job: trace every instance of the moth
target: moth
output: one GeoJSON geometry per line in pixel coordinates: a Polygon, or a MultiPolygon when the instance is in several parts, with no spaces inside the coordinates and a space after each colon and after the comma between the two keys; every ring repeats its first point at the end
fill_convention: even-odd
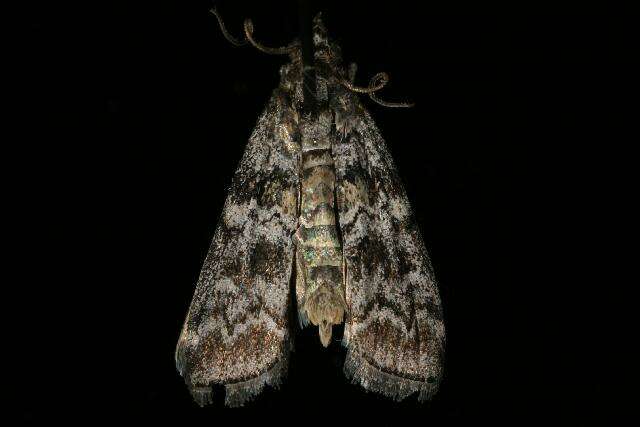
{"type": "MultiPolygon", "coordinates": [[[[353,85],[355,67],[343,68],[339,47],[329,37],[319,15],[313,21],[313,62],[316,90],[316,113],[308,115],[304,109],[304,65],[299,42],[277,49],[266,48],[253,39],[253,24],[245,20],[246,40],[263,51],[288,54],[291,61],[280,68],[281,79],[251,135],[233,181],[207,255],[176,347],[176,365],[198,405],[212,403],[212,384],[225,384],[225,405],[240,406],[260,393],[265,385],[278,386],[286,372],[292,341],[290,314],[293,309],[301,325],[317,328],[321,345],[327,347],[332,341],[332,326],[345,322],[342,343],[346,348],[345,375],[358,385],[399,401],[416,392],[419,400],[428,399],[436,392],[442,378],[445,337],[441,302],[431,263],[396,168],[378,128],[356,94],[366,93],[384,105],[397,106],[377,99],[374,93],[389,80],[384,74],[377,75],[366,89],[353,85]]],[[[233,42],[241,44],[229,35],[219,18],[223,33],[233,42]]]]}

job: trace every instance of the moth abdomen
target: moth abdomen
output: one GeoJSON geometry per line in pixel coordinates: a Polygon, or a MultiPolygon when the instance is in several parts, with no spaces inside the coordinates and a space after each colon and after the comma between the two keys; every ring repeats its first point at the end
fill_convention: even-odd
{"type": "Polygon", "coordinates": [[[297,266],[302,272],[297,276],[304,282],[295,287],[301,291],[299,298],[302,315],[318,328],[321,342],[326,348],[330,342],[332,325],[342,323],[346,309],[344,297],[344,270],[342,248],[337,223],[335,203],[335,171],[331,148],[334,135],[331,132],[333,116],[329,110],[322,110],[315,116],[306,117],[301,126],[301,167],[301,213],[296,238],[297,266]]]}

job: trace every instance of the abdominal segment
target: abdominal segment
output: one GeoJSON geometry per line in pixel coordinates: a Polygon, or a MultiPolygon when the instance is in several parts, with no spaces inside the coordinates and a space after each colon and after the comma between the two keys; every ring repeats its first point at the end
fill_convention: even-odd
{"type": "Polygon", "coordinates": [[[301,323],[305,325],[309,322],[319,327],[320,340],[325,347],[330,343],[332,332],[332,325],[342,323],[345,310],[343,263],[342,247],[336,221],[336,214],[334,206],[335,175],[330,145],[327,141],[308,140],[302,139],[302,162],[301,197],[299,227],[295,235],[296,247],[296,293],[301,323]]]}

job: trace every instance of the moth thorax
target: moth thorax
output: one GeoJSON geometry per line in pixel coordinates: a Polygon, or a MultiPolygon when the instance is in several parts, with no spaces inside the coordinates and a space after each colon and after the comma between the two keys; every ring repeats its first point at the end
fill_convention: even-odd
{"type": "Polygon", "coordinates": [[[344,300],[338,286],[326,283],[321,285],[310,295],[308,295],[304,305],[304,309],[308,318],[313,325],[317,325],[319,329],[319,335],[321,343],[325,348],[329,345],[332,335],[332,325],[343,323],[344,311],[345,313],[344,300]]]}
{"type": "Polygon", "coordinates": [[[299,124],[303,151],[317,149],[323,149],[330,148],[330,142],[329,137],[333,123],[333,113],[328,109],[322,109],[314,116],[309,115],[303,117],[299,124]]]}

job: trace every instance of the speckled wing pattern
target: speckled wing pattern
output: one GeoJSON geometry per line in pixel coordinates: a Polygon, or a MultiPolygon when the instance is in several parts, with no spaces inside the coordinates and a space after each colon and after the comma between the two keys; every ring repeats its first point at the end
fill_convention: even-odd
{"type": "Polygon", "coordinates": [[[293,235],[296,229],[299,170],[297,155],[283,139],[282,129],[286,129],[287,100],[276,90],[250,137],[246,150],[236,173],[196,286],[193,299],[177,345],[176,363],[195,400],[201,405],[210,403],[212,398],[211,384],[224,384],[226,388],[225,403],[230,406],[239,406],[260,392],[265,384],[277,385],[286,369],[290,343],[289,335],[290,283],[294,252],[293,235]]]}
{"type": "Polygon", "coordinates": [[[365,388],[399,400],[418,391],[419,400],[429,399],[437,390],[441,379],[445,337],[440,299],[429,258],[402,184],[385,143],[372,118],[353,94],[338,89],[333,107],[337,129],[343,136],[334,146],[339,223],[342,235],[346,265],[346,297],[348,309],[343,340],[348,349],[344,370],[347,376],[365,388]]]}

